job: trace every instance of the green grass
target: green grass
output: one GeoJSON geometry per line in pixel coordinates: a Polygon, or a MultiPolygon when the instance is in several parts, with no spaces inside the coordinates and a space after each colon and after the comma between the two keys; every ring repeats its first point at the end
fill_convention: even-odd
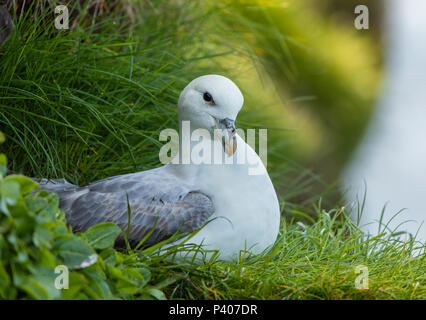
{"type": "Polygon", "coordinates": [[[105,17],[92,26],[90,17],[81,21],[73,31],[58,32],[43,19],[39,22],[49,25],[43,27],[31,21],[31,16],[18,20],[14,33],[1,48],[2,59],[0,67],[0,127],[9,138],[5,148],[12,169],[36,176],[59,177],[63,176],[77,184],[115,174],[151,168],[158,165],[158,150],[161,145],[158,139],[159,130],[168,127],[177,127],[176,106],[179,89],[203,71],[195,72],[188,57],[192,57],[202,44],[197,45],[197,36],[192,28],[198,25],[200,18],[193,15],[191,22],[182,19],[189,12],[195,12],[194,6],[169,7],[166,15],[163,10],[166,2],[156,2],[157,8],[144,15],[141,23],[129,29],[123,22],[124,17],[105,17]]]}
{"type": "MultiPolygon", "coordinates": [[[[216,24],[218,31],[220,26],[211,7],[190,2],[181,5],[168,1],[158,1],[132,8],[141,15],[136,23],[129,25],[123,22],[123,10],[117,10],[107,17],[97,17],[93,23],[93,15],[83,13],[72,31],[56,32],[47,16],[34,21],[31,15],[18,19],[14,32],[0,48],[0,129],[7,138],[1,149],[9,158],[9,168],[31,176],[55,178],[64,177],[72,182],[82,184],[109,176],[157,167],[160,144],[158,137],[160,130],[167,127],[177,128],[176,102],[181,89],[196,76],[207,73],[219,73],[231,77],[237,73],[232,67],[214,63],[217,56],[242,54],[237,44],[223,43],[206,33],[216,24]]],[[[425,252],[413,257],[412,249],[419,245],[412,240],[404,243],[385,234],[369,239],[346,217],[345,213],[325,201],[328,195],[336,192],[336,188],[323,183],[317,175],[291,161],[283,152],[289,142],[281,139],[280,130],[268,130],[268,169],[279,195],[283,217],[280,235],[270,252],[234,263],[210,262],[202,265],[174,264],[148,249],[117,251],[93,247],[87,234],[77,235],[77,242],[86,241],[100,257],[100,261],[88,270],[76,270],[71,280],[86,288],[76,297],[137,299],[148,298],[191,299],[426,299],[425,252]],[[362,265],[369,268],[369,290],[355,289],[356,268],[362,265]],[[131,274],[143,267],[150,279],[142,291],[133,289],[140,279],[131,284],[125,274],[131,274]],[[312,192],[312,183],[321,183],[324,193],[312,192]],[[98,292],[90,292],[88,283],[99,281],[98,292]]],[[[254,94],[242,90],[246,97],[246,105],[238,120],[239,127],[268,127],[269,119],[262,113],[254,94]]],[[[76,240],[68,233],[69,241],[76,240]]]]}
{"type": "Polygon", "coordinates": [[[280,234],[274,246],[262,255],[252,256],[242,251],[239,261],[225,262],[213,258],[203,263],[179,262],[169,262],[175,253],[184,249],[177,245],[159,251],[163,243],[144,249],[126,249],[117,251],[113,249],[114,240],[120,232],[120,228],[111,223],[99,224],[82,233],[73,234],[70,228],[65,228],[65,213],[58,209],[58,197],[45,191],[29,195],[37,185],[26,177],[15,175],[4,176],[6,169],[4,155],[0,154],[0,298],[5,299],[217,299],[426,299],[425,251],[423,246],[413,240],[403,242],[384,233],[372,238],[366,237],[351,220],[347,218],[342,209],[326,212],[317,206],[318,219],[309,225],[301,223],[288,223],[283,219],[280,234]],[[58,265],[66,265],[70,271],[68,290],[57,290],[54,286],[57,276],[54,271],[58,265]],[[367,282],[361,281],[367,287],[357,288],[357,270],[361,267],[368,271],[367,282]]]}
{"type": "Polygon", "coordinates": [[[164,265],[160,260],[151,264],[151,268],[158,271],[153,273],[158,281],[165,282],[177,279],[164,290],[169,298],[208,299],[426,299],[426,277],[424,273],[425,263],[424,245],[414,242],[403,242],[383,234],[373,238],[368,238],[339,210],[331,210],[330,212],[320,211],[318,219],[312,225],[282,223],[280,235],[272,249],[266,254],[235,263],[208,263],[204,265],[190,268],[183,266],[164,265]],[[355,285],[356,278],[360,275],[356,269],[362,266],[368,267],[368,290],[357,289],[355,285]],[[411,256],[413,248],[423,248],[423,253],[414,258],[411,256]]]}

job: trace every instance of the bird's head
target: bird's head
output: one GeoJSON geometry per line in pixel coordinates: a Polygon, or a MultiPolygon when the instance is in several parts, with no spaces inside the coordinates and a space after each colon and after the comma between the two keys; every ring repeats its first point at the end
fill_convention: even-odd
{"type": "Polygon", "coordinates": [[[190,121],[191,130],[201,128],[208,129],[213,138],[214,129],[221,129],[223,133],[223,146],[225,151],[228,155],[232,155],[236,151],[235,126],[235,121],[238,113],[243,105],[244,99],[242,94],[237,86],[228,78],[218,75],[206,75],[197,78],[190,82],[184,89],[180,95],[178,105],[179,117],[179,121],[190,121]]]}

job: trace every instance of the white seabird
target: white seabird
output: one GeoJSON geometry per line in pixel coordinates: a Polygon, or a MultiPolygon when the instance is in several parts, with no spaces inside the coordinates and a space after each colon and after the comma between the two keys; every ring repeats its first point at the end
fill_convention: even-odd
{"type": "MultiPolygon", "coordinates": [[[[169,238],[177,231],[186,232],[195,230],[206,225],[186,243],[202,245],[203,249],[217,251],[221,260],[232,260],[238,258],[242,251],[259,254],[274,243],[278,235],[280,219],[279,203],[271,180],[260,158],[248,144],[236,133],[234,122],[243,104],[243,96],[238,88],[231,80],[219,75],[205,75],[190,82],[181,93],[178,104],[180,131],[179,154],[170,163],[155,169],[111,177],[79,187],[62,180],[41,181],[42,188],[57,193],[60,199],[60,206],[66,213],[67,223],[72,226],[73,232],[84,231],[96,224],[103,222],[113,222],[127,230],[128,218],[128,203],[131,211],[129,241],[133,247],[154,228],[144,245],[149,246],[169,238]],[[186,141],[182,131],[183,124],[189,120],[191,134],[198,129],[206,129],[211,135],[205,136],[199,141],[186,141]],[[212,160],[210,164],[202,161],[206,159],[206,154],[194,151],[200,150],[200,145],[208,147],[216,151],[220,149],[220,157],[228,160],[223,164],[218,164],[212,160]],[[224,133],[224,139],[215,139],[213,131],[221,126],[224,133]],[[257,174],[249,174],[249,168],[257,167],[257,174]]],[[[123,244],[123,238],[121,234],[116,242],[123,244]]],[[[215,156],[213,150],[210,158],[215,156]]]]}

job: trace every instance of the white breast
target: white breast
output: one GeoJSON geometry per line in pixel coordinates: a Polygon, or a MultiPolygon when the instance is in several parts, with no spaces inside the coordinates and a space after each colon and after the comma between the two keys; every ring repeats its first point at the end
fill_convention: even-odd
{"type": "Polygon", "coordinates": [[[250,146],[249,146],[238,136],[237,141],[238,145],[237,151],[234,155],[234,164],[214,165],[206,165],[198,166],[195,181],[196,186],[201,191],[212,198],[215,209],[215,220],[211,222],[193,238],[191,242],[204,245],[206,249],[220,250],[222,259],[230,260],[238,257],[240,251],[246,249],[254,254],[258,254],[274,243],[278,234],[280,219],[279,203],[273,186],[268,174],[260,159],[250,146]],[[244,152],[252,158],[250,163],[238,164],[236,160],[244,152]],[[262,174],[254,175],[249,175],[249,169],[256,166],[260,167],[262,174]]]}

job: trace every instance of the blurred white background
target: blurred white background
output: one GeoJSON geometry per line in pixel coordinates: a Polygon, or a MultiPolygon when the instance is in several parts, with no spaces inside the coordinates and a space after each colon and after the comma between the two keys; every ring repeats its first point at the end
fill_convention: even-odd
{"type": "Polygon", "coordinates": [[[392,0],[386,2],[386,39],[387,45],[384,89],[365,136],[343,177],[344,188],[348,190],[347,197],[348,201],[353,201],[357,198],[362,202],[366,185],[365,207],[361,220],[364,230],[376,234],[382,209],[386,205],[383,222],[388,222],[400,209],[405,209],[389,223],[390,229],[404,230],[414,234],[418,233],[418,240],[426,242],[426,228],[420,224],[426,219],[426,14],[426,0],[392,0]]]}

